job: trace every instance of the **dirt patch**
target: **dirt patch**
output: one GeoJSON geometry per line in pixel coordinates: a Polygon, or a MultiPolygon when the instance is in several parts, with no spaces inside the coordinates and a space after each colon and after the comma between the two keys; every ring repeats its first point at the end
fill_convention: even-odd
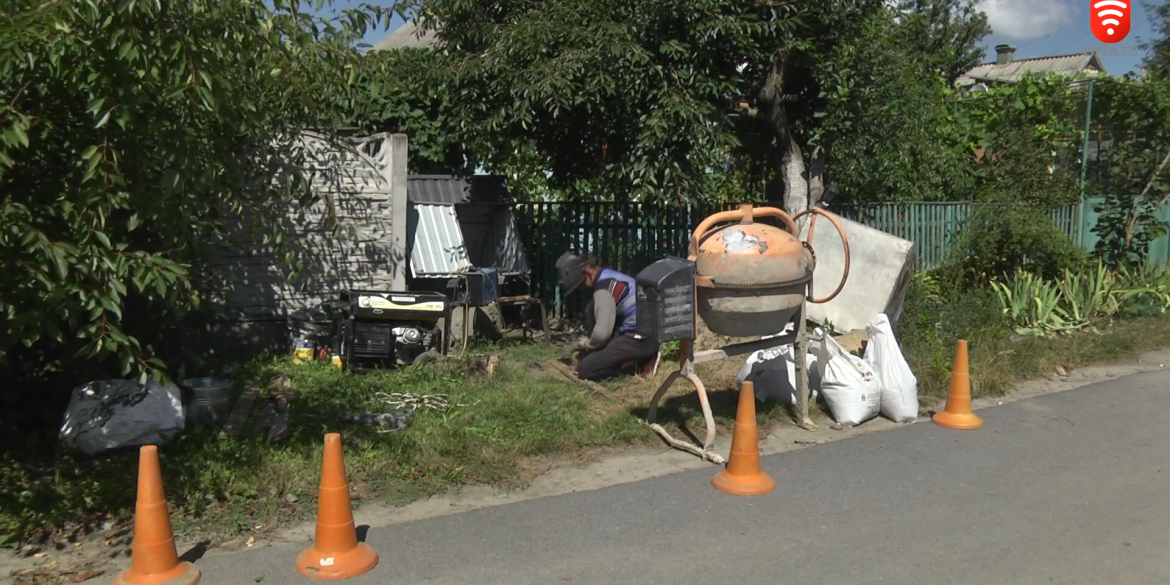
{"type": "Polygon", "coordinates": [[[706,323],[700,320],[697,328],[695,342],[695,349],[700,351],[710,349],[716,349],[728,345],[753,341],[760,339],[762,337],[731,337],[714,333],[707,327],[706,323]]]}

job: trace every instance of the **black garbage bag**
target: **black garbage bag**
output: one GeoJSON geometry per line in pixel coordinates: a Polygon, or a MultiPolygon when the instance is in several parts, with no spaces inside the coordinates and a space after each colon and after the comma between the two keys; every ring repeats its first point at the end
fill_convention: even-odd
{"type": "Polygon", "coordinates": [[[66,448],[93,456],[109,450],[152,444],[159,445],[169,442],[182,432],[185,426],[185,414],[179,387],[172,385],[163,385],[149,377],[146,384],[139,384],[137,380],[110,380],[90,382],[74,389],[59,432],[59,438],[66,448]]]}

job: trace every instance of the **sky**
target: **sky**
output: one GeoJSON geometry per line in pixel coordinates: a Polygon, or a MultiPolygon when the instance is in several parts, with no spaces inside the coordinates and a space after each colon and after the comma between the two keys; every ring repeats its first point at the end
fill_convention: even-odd
{"type": "Polygon", "coordinates": [[[982,0],[979,4],[988,17],[993,33],[982,41],[987,47],[986,61],[994,61],[996,57],[995,44],[1011,44],[1017,47],[1015,55],[1020,58],[1063,55],[1094,51],[1098,53],[1108,73],[1118,75],[1138,71],[1143,54],[1138,45],[1154,35],[1149,17],[1140,1],[1124,0],[1127,4],[1132,2],[1131,31],[1125,39],[1113,45],[1106,45],[1096,40],[1091,31],[1089,19],[1091,4],[1090,0],[982,0]]]}
{"type": "MultiPolygon", "coordinates": [[[[982,41],[987,61],[995,61],[996,55],[994,47],[999,44],[1016,45],[1016,58],[1066,55],[1096,50],[1109,74],[1120,75],[1139,69],[1143,54],[1138,45],[1153,35],[1151,24],[1141,1],[1123,0],[1127,3],[1133,2],[1131,18],[1131,30],[1126,39],[1113,45],[1105,45],[1094,38],[1090,30],[1089,19],[1091,0],[980,0],[979,6],[988,16],[993,32],[982,41]]],[[[354,6],[364,2],[388,6],[392,5],[392,0],[336,0],[334,8],[354,6]]],[[[390,33],[380,29],[368,33],[364,40],[371,45],[390,33]]],[[[402,20],[395,17],[390,26],[390,32],[402,24],[402,20]]]]}

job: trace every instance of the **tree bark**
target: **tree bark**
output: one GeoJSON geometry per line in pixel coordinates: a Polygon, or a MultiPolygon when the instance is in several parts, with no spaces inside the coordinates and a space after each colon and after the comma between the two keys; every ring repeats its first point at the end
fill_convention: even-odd
{"type": "Polygon", "coordinates": [[[770,182],[767,194],[769,201],[780,205],[790,214],[794,215],[806,210],[811,206],[808,180],[806,174],[806,168],[800,147],[791,131],[785,108],[785,98],[783,90],[783,79],[787,56],[783,51],[775,59],[760,93],[760,112],[763,122],[767,124],[773,136],[768,155],[779,171],[781,182],[780,186],[770,182]]]}
{"type": "Polygon", "coordinates": [[[826,162],[826,154],[825,149],[821,146],[817,146],[813,151],[810,166],[808,173],[809,207],[816,207],[821,201],[825,193],[824,174],[826,162]]]}

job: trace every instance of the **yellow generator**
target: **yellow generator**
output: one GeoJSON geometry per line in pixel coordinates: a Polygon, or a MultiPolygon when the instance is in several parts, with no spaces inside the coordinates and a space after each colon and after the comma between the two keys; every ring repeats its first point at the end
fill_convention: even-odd
{"type": "Polygon", "coordinates": [[[450,306],[447,297],[441,293],[421,292],[384,292],[360,290],[342,292],[334,315],[336,339],[333,346],[344,367],[357,372],[375,369],[385,369],[433,361],[448,352],[450,306]]]}

